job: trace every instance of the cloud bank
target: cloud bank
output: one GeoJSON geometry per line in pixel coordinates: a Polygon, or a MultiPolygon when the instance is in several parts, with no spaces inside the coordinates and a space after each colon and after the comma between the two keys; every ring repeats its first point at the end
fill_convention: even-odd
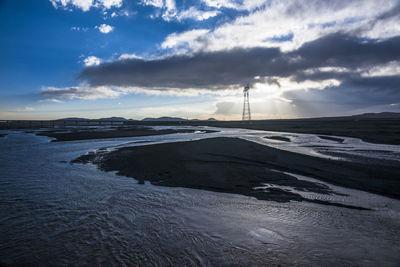
{"type": "Polygon", "coordinates": [[[366,40],[340,33],[335,33],[305,44],[297,50],[289,52],[283,52],[278,48],[263,48],[235,49],[212,52],[200,52],[193,55],[180,55],[167,57],[162,59],[148,60],[134,58],[88,67],[80,74],[80,78],[88,81],[91,85],[98,86],[108,85],[113,86],[131,86],[153,88],[191,88],[224,89],[228,87],[248,83],[260,82],[260,77],[268,83],[278,83],[280,77],[293,77],[293,81],[337,79],[343,81],[366,74],[378,65],[393,64],[394,61],[400,60],[400,37],[391,38],[383,41],[377,40],[366,40]],[[278,77],[274,79],[270,77],[278,77]]]}
{"type": "Polygon", "coordinates": [[[298,104],[309,101],[317,103],[323,99],[335,102],[340,101],[344,104],[361,106],[383,104],[400,103],[400,37],[395,37],[384,40],[374,39],[366,39],[341,33],[335,33],[304,44],[298,49],[288,52],[283,52],[278,48],[238,48],[229,50],[210,52],[200,52],[190,55],[179,55],[153,60],[147,60],[138,58],[126,59],[85,68],[79,77],[95,87],[104,86],[112,86],[122,88],[136,87],[148,90],[179,90],[184,91],[188,88],[202,90],[218,91],[241,88],[245,83],[264,84],[282,91],[282,99],[298,104]]]}

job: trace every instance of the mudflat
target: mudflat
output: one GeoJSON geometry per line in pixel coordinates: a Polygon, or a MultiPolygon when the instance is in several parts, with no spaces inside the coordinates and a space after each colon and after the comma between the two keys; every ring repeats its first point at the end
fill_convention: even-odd
{"type": "Polygon", "coordinates": [[[279,188],[279,186],[289,186],[299,191],[306,191],[327,194],[336,194],[331,189],[323,184],[300,180],[283,172],[305,175],[337,185],[358,189],[400,199],[400,168],[369,163],[365,164],[350,162],[330,160],[279,150],[237,138],[218,137],[194,141],[171,143],[123,148],[110,152],[103,152],[81,156],[72,162],[77,163],[94,163],[103,171],[117,171],[117,174],[135,178],[141,183],[148,181],[155,185],[184,187],[239,194],[255,197],[259,199],[279,201],[308,201],[331,205],[346,206],[341,204],[303,198],[300,194],[279,188]],[[271,186],[265,191],[256,188],[266,184],[271,186]]]}

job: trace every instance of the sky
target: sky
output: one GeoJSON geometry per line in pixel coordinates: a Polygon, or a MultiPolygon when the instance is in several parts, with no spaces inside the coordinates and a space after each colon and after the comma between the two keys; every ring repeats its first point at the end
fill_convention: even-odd
{"type": "Polygon", "coordinates": [[[196,0],[23,0],[0,0],[0,119],[54,119],[70,117],[98,118],[115,116],[136,119],[151,117],[171,116],[192,119],[240,120],[243,106],[243,86],[250,84],[250,104],[253,119],[269,119],[349,115],[370,112],[400,112],[400,0],[307,0],[196,0]]]}

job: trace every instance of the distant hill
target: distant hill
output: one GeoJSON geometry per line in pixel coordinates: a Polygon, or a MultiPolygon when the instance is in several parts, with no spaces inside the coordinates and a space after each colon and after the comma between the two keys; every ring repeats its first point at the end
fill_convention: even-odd
{"type": "Polygon", "coordinates": [[[69,117],[71,118],[66,118],[58,119],[55,121],[85,121],[89,120],[89,119],[74,117],[69,117]]]}
{"type": "Polygon", "coordinates": [[[128,120],[122,117],[109,117],[107,118],[101,118],[97,120],[106,121],[126,121],[128,120]]]}
{"type": "Polygon", "coordinates": [[[187,121],[187,120],[182,118],[176,117],[160,117],[158,118],[145,118],[141,121],[187,121]]]}
{"type": "MultiPolygon", "coordinates": [[[[195,119],[189,119],[191,120],[181,118],[179,117],[167,117],[163,116],[165,117],[153,118],[145,118],[141,121],[159,121],[163,122],[174,121],[203,121],[205,120],[195,119]]],[[[210,118],[205,121],[218,121],[214,118],[210,118]]]]}
{"type": "Polygon", "coordinates": [[[93,119],[81,118],[75,117],[72,117],[68,118],[64,118],[56,120],[57,121],[88,121],[92,120],[99,121],[135,121],[132,119],[128,119],[121,117],[111,117],[105,118],[93,119]]]}
{"type": "Polygon", "coordinates": [[[357,118],[364,118],[368,119],[383,118],[399,118],[400,120],[400,112],[383,112],[379,113],[365,113],[357,115],[354,115],[350,117],[357,118]]]}
{"type": "MultiPolygon", "coordinates": [[[[307,118],[310,119],[335,119],[340,118],[363,119],[400,119],[400,112],[381,112],[379,113],[366,113],[348,116],[339,117],[307,118]]],[[[103,121],[137,121],[137,120],[122,118],[124,117],[112,117],[96,119],[90,119],[74,117],[59,119],[56,121],[86,121],[90,120],[103,121]]],[[[157,118],[145,118],[141,121],[154,122],[170,122],[191,121],[201,121],[203,120],[195,119],[189,120],[178,117],[170,117],[165,116],[157,118]]],[[[218,121],[214,118],[210,118],[205,121],[218,121]]]]}

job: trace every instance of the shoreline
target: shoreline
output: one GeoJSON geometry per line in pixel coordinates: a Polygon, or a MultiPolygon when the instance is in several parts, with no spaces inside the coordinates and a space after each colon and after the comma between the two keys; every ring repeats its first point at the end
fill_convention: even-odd
{"type": "Polygon", "coordinates": [[[118,175],[135,178],[141,183],[148,181],[155,185],[174,187],[184,187],[229,193],[233,193],[256,197],[258,199],[282,202],[293,201],[307,201],[322,204],[361,209],[365,208],[345,205],[326,201],[306,199],[299,194],[278,188],[270,188],[266,191],[254,189],[265,183],[280,186],[289,186],[299,191],[314,192],[324,194],[336,194],[331,189],[320,184],[301,180],[281,172],[287,172],[309,176],[336,185],[400,199],[400,180],[394,177],[400,177],[400,169],[388,166],[383,168],[371,163],[367,164],[329,160],[284,151],[237,138],[218,137],[194,141],[170,143],[122,148],[111,152],[83,155],[72,161],[72,163],[92,163],[98,166],[102,171],[116,171],[118,175]]]}

